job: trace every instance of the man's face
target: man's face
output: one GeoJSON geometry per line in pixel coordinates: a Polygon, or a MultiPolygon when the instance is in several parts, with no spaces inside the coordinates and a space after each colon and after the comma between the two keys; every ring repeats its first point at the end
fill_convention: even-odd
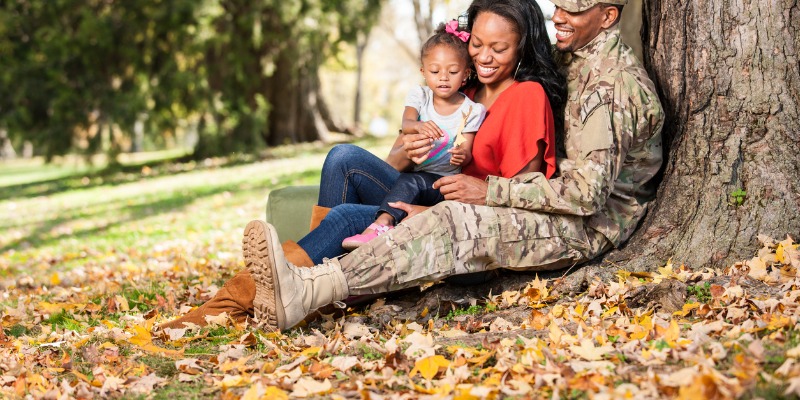
{"type": "Polygon", "coordinates": [[[604,5],[598,4],[590,8],[581,12],[571,13],[557,6],[552,18],[556,32],[556,47],[559,51],[566,52],[572,52],[583,47],[597,36],[604,28],[605,16],[604,5]]]}

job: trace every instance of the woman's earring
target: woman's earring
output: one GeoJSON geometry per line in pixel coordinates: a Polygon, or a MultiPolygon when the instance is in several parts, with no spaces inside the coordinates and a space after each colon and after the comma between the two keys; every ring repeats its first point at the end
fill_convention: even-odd
{"type": "Polygon", "coordinates": [[[521,63],[521,59],[518,63],[518,65],[515,71],[513,79],[516,80],[517,74],[519,70],[521,63]]]}

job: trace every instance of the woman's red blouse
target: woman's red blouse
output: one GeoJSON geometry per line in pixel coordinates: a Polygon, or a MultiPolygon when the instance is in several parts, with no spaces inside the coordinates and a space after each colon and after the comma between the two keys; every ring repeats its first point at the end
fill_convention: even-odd
{"type": "MultiPolygon", "coordinates": [[[[556,171],[554,117],[547,97],[543,88],[539,83],[526,81],[514,83],[499,95],[487,112],[484,122],[480,127],[473,142],[472,162],[463,168],[463,173],[483,180],[489,175],[510,178],[518,174],[538,153],[537,143],[541,140],[545,143],[545,148],[541,172],[549,179],[556,171]]],[[[475,93],[474,89],[465,92],[468,97],[473,98],[475,93]]]]}

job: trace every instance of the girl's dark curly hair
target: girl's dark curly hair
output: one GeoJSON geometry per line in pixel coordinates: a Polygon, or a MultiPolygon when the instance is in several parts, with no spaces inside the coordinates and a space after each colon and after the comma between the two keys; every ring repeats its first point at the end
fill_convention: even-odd
{"type": "MultiPolygon", "coordinates": [[[[518,81],[531,81],[538,82],[543,86],[555,115],[559,115],[566,102],[566,79],[559,71],[554,60],[543,14],[535,0],[474,0],[467,11],[468,17],[468,30],[471,31],[475,20],[480,13],[487,12],[495,14],[510,22],[516,27],[516,31],[520,36],[520,42],[517,50],[520,57],[520,66],[514,78],[518,81]]],[[[564,124],[557,117],[556,125],[564,124]]]]}
{"type": "Polygon", "coordinates": [[[420,52],[420,62],[435,46],[444,45],[449,47],[456,51],[458,55],[464,59],[468,69],[472,67],[472,61],[468,51],[467,42],[464,42],[454,34],[448,33],[445,29],[446,25],[442,22],[434,31],[434,33],[423,45],[420,52]]]}

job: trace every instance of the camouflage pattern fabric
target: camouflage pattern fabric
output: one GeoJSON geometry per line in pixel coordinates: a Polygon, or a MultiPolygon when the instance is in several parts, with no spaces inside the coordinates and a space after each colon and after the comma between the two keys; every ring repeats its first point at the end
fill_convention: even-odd
{"type": "Polygon", "coordinates": [[[623,6],[627,4],[627,0],[604,0],[600,1],[594,0],[552,0],[550,1],[558,7],[563,9],[569,12],[575,13],[584,11],[594,6],[599,3],[602,3],[616,5],[623,5],[623,6]]]}
{"type": "Polygon", "coordinates": [[[509,179],[490,176],[487,204],[552,213],[584,216],[586,226],[601,232],[616,246],[627,240],[646,211],[648,202],[655,196],[655,187],[649,183],[659,170],[662,160],[661,130],[664,118],[663,110],[652,82],[629,48],[620,41],[619,29],[615,27],[602,32],[590,43],[561,60],[568,79],[569,98],[565,112],[565,157],[559,157],[559,175],[548,180],[540,173],[525,174],[509,179]]]}
{"type": "Polygon", "coordinates": [[[326,261],[340,264],[347,279],[351,294],[381,293],[419,285],[453,275],[503,268],[526,270],[555,269],[587,261],[620,244],[628,238],[645,212],[655,190],[647,184],[659,169],[662,157],[660,132],[663,124],[663,111],[652,83],[627,46],[620,42],[618,28],[612,28],[603,32],[585,47],[566,57],[563,66],[568,77],[569,97],[565,118],[565,157],[559,160],[560,174],[548,181],[541,172],[523,174],[513,178],[488,177],[487,207],[447,201],[401,223],[397,227],[340,259],[326,261]]]}
{"type": "Polygon", "coordinates": [[[449,276],[502,268],[525,270],[529,269],[542,270],[562,268],[586,261],[609,249],[611,245],[603,235],[583,228],[580,217],[521,211],[505,207],[478,206],[452,201],[445,201],[434,206],[425,212],[405,220],[396,227],[340,259],[325,261],[339,263],[346,277],[351,295],[384,293],[439,280],[449,276]]]}

